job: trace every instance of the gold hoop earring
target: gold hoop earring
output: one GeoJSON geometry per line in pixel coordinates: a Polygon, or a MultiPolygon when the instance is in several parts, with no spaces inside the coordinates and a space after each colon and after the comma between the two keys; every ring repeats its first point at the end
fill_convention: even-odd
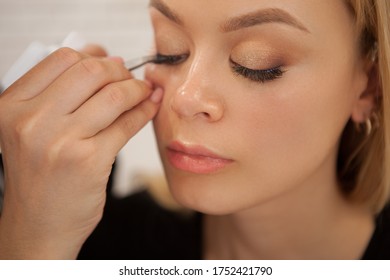
{"type": "Polygon", "coordinates": [[[364,122],[360,123],[355,123],[355,128],[358,133],[360,133],[364,132],[365,136],[368,137],[372,134],[373,131],[379,128],[379,118],[377,112],[373,112],[370,117],[367,118],[364,122]]]}
{"type": "Polygon", "coordinates": [[[369,118],[367,118],[365,122],[365,134],[367,137],[371,134],[373,126],[372,125],[371,119],[369,118]]]}
{"type": "Polygon", "coordinates": [[[355,123],[355,130],[360,134],[365,133],[363,134],[367,137],[371,134],[372,130],[372,124],[370,119],[367,119],[367,120],[361,123],[355,123]]]}
{"type": "Polygon", "coordinates": [[[378,46],[377,42],[374,42],[374,43],[371,49],[370,54],[370,58],[371,62],[376,62],[378,58],[378,46]]]}

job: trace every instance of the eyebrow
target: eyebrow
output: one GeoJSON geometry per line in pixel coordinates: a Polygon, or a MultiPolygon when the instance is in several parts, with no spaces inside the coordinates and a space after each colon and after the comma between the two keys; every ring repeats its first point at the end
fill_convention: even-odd
{"type": "Polygon", "coordinates": [[[183,25],[183,22],[177,14],[168,7],[165,3],[160,0],[150,0],[149,6],[152,7],[156,8],[159,11],[169,19],[174,22],[180,25],[183,25]]]}
{"type": "Polygon", "coordinates": [[[222,32],[229,32],[236,31],[240,29],[262,24],[271,23],[280,23],[289,25],[298,29],[305,32],[310,33],[308,29],[294,17],[285,11],[277,8],[271,8],[257,11],[239,16],[229,19],[226,23],[222,24],[220,28],[222,32]]]}
{"type": "MultiPolygon", "coordinates": [[[[263,24],[270,23],[280,23],[289,25],[298,29],[305,32],[310,33],[310,31],[300,22],[294,17],[290,14],[283,10],[278,8],[269,8],[231,18],[220,26],[220,30],[225,33],[230,32],[236,31],[241,29],[263,24]]],[[[150,0],[149,6],[155,8],[172,21],[180,25],[183,25],[183,22],[177,13],[176,13],[161,0],[150,0]]]]}

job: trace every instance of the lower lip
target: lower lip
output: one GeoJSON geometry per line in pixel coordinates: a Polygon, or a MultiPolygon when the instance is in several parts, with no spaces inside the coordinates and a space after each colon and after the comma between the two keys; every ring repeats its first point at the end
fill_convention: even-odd
{"type": "Polygon", "coordinates": [[[214,173],[224,168],[233,161],[225,159],[198,155],[194,155],[181,152],[169,149],[168,150],[168,158],[172,166],[178,169],[189,172],[199,174],[205,174],[214,173]]]}

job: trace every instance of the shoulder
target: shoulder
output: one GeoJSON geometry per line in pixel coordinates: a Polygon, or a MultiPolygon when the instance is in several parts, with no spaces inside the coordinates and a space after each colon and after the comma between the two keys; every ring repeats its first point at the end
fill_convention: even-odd
{"type": "Polygon", "coordinates": [[[195,259],[200,257],[201,240],[201,226],[200,215],[196,213],[184,213],[168,210],[156,203],[148,191],[142,191],[121,199],[109,198],[106,205],[102,220],[84,245],[80,253],[79,258],[86,259],[195,259]]]}
{"type": "Polygon", "coordinates": [[[363,259],[380,260],[390,260],[390,205],[388,205],[378,216],[376,219],[376,228],[367,248],[363,256],[363,259]]]}

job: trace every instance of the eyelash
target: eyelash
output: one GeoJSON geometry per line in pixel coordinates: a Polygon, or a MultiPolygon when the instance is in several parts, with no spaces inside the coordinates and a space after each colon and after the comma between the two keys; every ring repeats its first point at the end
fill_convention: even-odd
{"type": "Polygon", "coordinates": [[[284,73],[280,66],[267,69],[257,70],[251,69],[238,64],[232,61],[231,62],[233,71],[237,74],[242,76],[252,81],[262,83],[280,78],[284,73]]]}
{"type": "Polygon", "coordinates": [[[176,65],[179,64],[189,57],[185,54],[181,55],[166,55],[158,53],[157,52],[156,58],[157,58],[156,60],[158,64],[172,65],[176,65]]]}
{"type": "MultiPolygon", "coordinates": [[[[280,66],[272,68],[267,69],[257,70],[251,69],[238,64],[232,61],[230,61],[232,65],[232,70],[238,75],[240,75],[252,81],[262,83],[280,78],[284,72],[280,66]]],[[[160,62],[158,63],[173,66],[182,63],[185,59],[189,58],[187,54],[183,55],[164,55],[158,53],[157,58],[160,62]]]]}

